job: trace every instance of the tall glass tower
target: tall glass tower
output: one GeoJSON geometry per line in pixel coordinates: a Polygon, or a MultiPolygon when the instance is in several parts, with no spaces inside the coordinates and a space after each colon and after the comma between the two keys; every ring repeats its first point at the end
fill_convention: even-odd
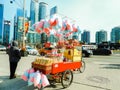
{"type": "Polygon", "coordinates": [[[37,22],[38,22],[38,17],[39,5],[38,1],[35,1],[31,0],[30,7],[30,17],[31,25],[32,25],[37,22]]]}
{"type": "MultiPolygon", "coordinates": [[[[39,5],[39,21],[46,18],[47,14],[47,10],[48,4],[44,2],[40,2],[39,5]]],[[[47,35],[44,33],[42,33],[40,37],[40,35],[37,35],[37,42],[45,43],[47,40],[47,35]]]]}
{"type": "Polygon", "coordinates": [[[0,43],[4,42],[3,41],[3,17],[4,5],[2,4],[0,4],[0,43]]]}
{"type": "MultiPolygon", "coordinates": [[[[23,35],[23,20],[24,18],[22,17],[18,17],[17,20],[17,25],[16,38],[18,41],[22,43],[23,37],[22,39],[23,35]]],[[[25,24],[26,23],[29,21],[27,20],[29,19],[25,18],[25,24]]]]}
{"type": "Polygon", "coordinates": [[[81,36],[81,40],[85,43],[89,44],[90,42],[90,31],[87,31],[85,29],[81,36]]]}
{"type": "Polygon", "coordinates": [[[48,4],[44,2],[40,2],[39,5],[39,22],[41,19],[45,19],[47,15],[47,8],[48,4]]]}
{"type": "Polygon", "coordinates": [[[103,42],[107,42],[107,31],[103,30],[99,30],[101,31],[97,31],[96,34],[96,43],[99,44],[103,42]]]}
{"type": "Polygon", "coordinates": [[[8,45],[10,42],[10,26],[11,22],[7,20],[4,21],[4,26],[3,39],[3,44],[8,45]]]}
{"type": "Polygon", "coordinates": [[[53,6],[55,7],[51,8],[50,12],[50,16],[52,16],[54,14],[58,13],[58,9],[57,6],[53,6]]]}
{"type": "MultiPolygon", "coordinates": [[[[23,24],[23,20],[24,14],[23,9],[17,8],[16,14],[14,18],[14,37],[13,35],[14,40],[18,40],[18,34],[22,32],[17,32],[21,30],[22,30],[22,26],[19,24],[23,24]]],[[[25,9],[25,17],[27,17],[27,11],[25,9]]]]}
{"type": "MultiPolygon", "coordinates": [[[[37,0],[31,0],[30,7],[30,25],[32,28],[32,25],[36,23],[37,21],[38,23],[38,19],[39,5],[39,1],[37,0]]],[[[36,37],[36,33],[34,33],[28,32],[28,36],[27,34],[28,38],[28,43],[33,44],[35,44],[37,42],[36,37]]],[[[32,31],[34,31],[33,29],[32,31]]],[[[30,30],[31,30],[31,29],[30,28],[30,30]]],[[[40,36],[40,35],[39,34],[39,36],[40,36]]]]}
{"type": "Polygon", "coordinates": [[[111,42],[116,43],[120,43],[120,26],[116,26],[118,27],[114,27],[111,32],[111,42]]]}
{"type": "MultiPolygon", "coordinates": [[[[22,8],[17,8],[16,14],[15,18],[16,16],[15,21],[17,21],[17,18],[20,17],[24,17],[24,12],[22,8]]],[[[25,17],[27,17],[27,10],[25,10],[25,17]]]]}

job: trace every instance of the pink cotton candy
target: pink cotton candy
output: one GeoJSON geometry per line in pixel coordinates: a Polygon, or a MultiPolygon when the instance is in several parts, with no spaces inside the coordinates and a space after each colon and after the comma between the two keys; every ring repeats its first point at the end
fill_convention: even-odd
{"type": "Polygon", "coordinates": [[[29,80],[28,79],[25,75],[22,75],[21,78],[25,81],[29,80]]]}
{"type": "Polygon", "coordinates": [[[41,76],[39,71],[38,70],[35,74],[34,79],[34,86],[36,87],[39,83],[41,79],[41,76]]]}
{"type": "Polygon", "coordinates": [[[34,73],[35,71],[32,67],[29,71],[29,73],[34,73]]]}
{"type": "Polygon", "coordinates": [[[45,87],[49,85],[50,85],[50,84],[46,76],[47,75],[42,74],[41,76],[42,80],[42,86],[45,87]]]}

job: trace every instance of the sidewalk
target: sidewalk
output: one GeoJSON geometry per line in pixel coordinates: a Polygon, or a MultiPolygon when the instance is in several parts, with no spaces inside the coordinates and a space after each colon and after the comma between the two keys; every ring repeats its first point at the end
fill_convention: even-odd
{"type": "Polygon", "coordinates": [[[9,79],[9,77],[7,76],[0,76],[0,90],[18,90],[22,88],[22,87],[26,87],[27,86],[27,82],[23,81],[21,78],[9,79]]]}

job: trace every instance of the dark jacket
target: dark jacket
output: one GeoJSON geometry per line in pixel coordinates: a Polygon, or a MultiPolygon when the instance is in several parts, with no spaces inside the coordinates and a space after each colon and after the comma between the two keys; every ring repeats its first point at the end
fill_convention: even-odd
{"type": "Polygon", "coordinates": [[[14,42],[13,40],[12,45],[9,50],[9,58],[10,62],[17,62],[21,59],[21,55],[19,49],[18,48],[18,44],[15,40],[14,42]]]}

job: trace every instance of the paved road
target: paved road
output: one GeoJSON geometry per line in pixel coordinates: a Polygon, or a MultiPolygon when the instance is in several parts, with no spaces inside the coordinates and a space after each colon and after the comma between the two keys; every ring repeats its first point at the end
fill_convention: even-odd
{"type": "MultiPolygon", "coordinates": [[[[112,55],[110,56],[93,56],[89,58],[82,58],[85,60],[86,64],[86,69],[84,73],[82,73],[74,72],[74,77],[72,85],[68,88],[64,90],[120,90],[120,76],[119,78],[120,72],[120,55],[112,55]]],[[[1,83],[8,80],[9,72],[9,64],[8,57],[5,53],[1,52],[0,53],[0,81],[1,83]]],[[[31,62],[34,61],[37,56],[29,56],[27,57],[22,57],[22,58],[18,65],[17,72],[16,72],[19,76],[23,74],[23,72],[31,67],[31,62]]],[[[51,87],[47,87],[43,90],[61,90],[62,88],[62,87],[59,83],[56,88],[51,87]]]]}

